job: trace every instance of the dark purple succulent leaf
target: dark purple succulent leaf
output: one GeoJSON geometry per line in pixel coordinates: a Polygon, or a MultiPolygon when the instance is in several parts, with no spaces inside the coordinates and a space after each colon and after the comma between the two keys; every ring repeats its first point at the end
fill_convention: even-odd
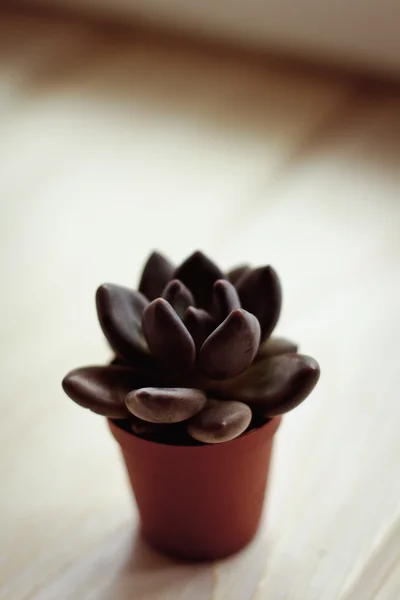
{"type": "Polygon", "coordinates": [[[129,393],[126,398],[126,405],[130,412],[137,417],[145,421],[152,423],[158,423],[169,424],[184,421],[192,417],[203,409],[207,400],[205,393],[201,390],[189,388],[154,388],[148,387],[129,393]]]}
{"type": "Polygon", "coordinates": [[[139,285],[139,291],[151,301],[158,297],[160,297],[167,284],[172,278],[174,267],[163,255],[157,252],[153,252],[148,259],[144,267],[139,285]]]}
{"type": "Polygon", "coordinates": [[[212,313],[219,325],[229,314],[232,311],[241,307],[241,306],[238,294],[234,286],[227,280],[223,279],[216,281],[213,287],[213,300],[212,313]]]}
{"type": "Polygon", "coordinates": [[[187,428],[189,434],[195,439],[204,443],[220,443],[232,440],[242,434],[248,427],[252,418],[252,410],[245,404],[238,401],[222,401],[209,399],[205,408],[195,416],[188,421],[187,428]]]}
{"type": "Polygon", "coordinates": [[[102,284],[96,292],[96,302],[98,318],[103,332],[110,345],[116,353],[118,358],[127,363],[142,366],[150,366],[152,362],[142,331],[141,322],[144,309],[148,304],[147,299],[140,293],[125,287],[112,284],[102,284]]]}
{"type": "Polygon", "coordinates": [[[189,332],[170,304],[164,298],[157,298],[146,307],[143,314],[142,323],[144,334],[151,352],[154,357],[156,357],[165,368],[172,369],[175,373],[184,374],[191,370],[193,366],[195,358],[195,347],[194,342],[189,332]]]}
{"type": "Polygon", "coordinates": [[[114,365],[125,366],[129,367],[129,363],[128,365],[121,357],[117,356],[116,356],[110,360],[109,365],[114,365]]]}
{"type": "Polygon", "coordinates": [[[256,316],[260,323],[261,327],[261,341],[265,340],[271,333],[278,321],[280,313],[282,300],[281,288],[278,276],[271,266],[267,266],[251,270],[244,273],[239,279],[236,284],[236,288],[238,292],[242,307],[256,316]]]}
{"type": "Polygon", "coordinates": [[[231,269],[227,274],[227,278],[234,286],[243,274],[250,271],[251,270],[250,266],[246,265],[241,265],[231,269]]]}
{"type": "Polygon", "coordinates": [[[223,279],[224,275],[216,265],[201,252],[197,251],[189,257],[178,267],[174,273],[174,278],[183,282],[190,290],[193,293],[196,305],[209,311],[212,305],[213,285],[218,279],[223,279]]]}
{"type": "Polygon", "coordinates": [[[185,314],[188,307],[194,305],[194,299],[192,294],[190,291],[180,280],[174,279],[169,282],[163,292],[162,297],[168,301],[180,318],[183,319],[185,314]]]}
{"type": "Polygon", "coordinates": [[[235,377],[247,368],[252,362],[258,350],[260,338],[260,326],[258,321],[253,315],[242,309],[237,309],[231,312],[228,316],[206,340],[200,350],[199,357],[199,366],[204,376],[217,380],[235,377]]]}
{"type": "Polygon", "coordinates": [[[203,343],[212,332],[217,325],[211,316],[205,310],[192,307],[189,307],[186,312],[184,318],[184,323],[193,339],[196,349],[199,350],[203,343]]]}
{"type": "Polygon", "coordinates": [[[298,353],[298,345],[290,340],[280,337],[270,337],[262,344],[261,344],[256,357],[255,360],[263,360],[270,357],[288,353],[298,353]]]}
{"type": "Polygon", "coordinates": [[[129,368],[120,366],[89,366],[76,369],[67,374],[62,382],[63,389],[68,396],[78,404],[96,413],[110,418],[119,419],[126,418],[130,414],[125,403],[126,395],[132,390],[145,384],[146,378],[129,368]]]}
{"type": "Polygon", "coordinates": [[[318,363],[311,357],[294,353],[280,355],[254,362],[246,372],[230,381],[221,382],[219,390],[220,394],[227,398],[234,398],[246,403],[252,408],[253,412],[265,417],[273,417],[290,411],[302,402],[313,390],[320,376],[320,369],[318,363]]]}

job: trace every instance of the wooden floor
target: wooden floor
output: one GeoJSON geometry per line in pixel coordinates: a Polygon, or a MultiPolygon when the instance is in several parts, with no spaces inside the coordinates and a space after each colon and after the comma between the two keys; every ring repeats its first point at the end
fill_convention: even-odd
{"type": "Polygon", "coordinates": [[[0,13],[0,131],[1,398],[0,443],[0,600],[397,600],[400,596],[400,316],[400,93],[391,87],[277,63],[236,57],[135,34],[109,32],[99,26],[8,12],[0,13]],[[302,350],[320,360],[323,374],[318,388],[306,403],[286,417],[277,438],[266,523],[256,541],[238,556],[212,565],[179,564],[154,554],[137,535],[137,516],[130,497],[117,448],[102,419],[73,405],[62,393],[59,380],[73,366],[104,361],[109,354],[96,321],[93,299],[95,287],[105,280],[135,285],[143,259],[154,246],[178,261],[198,247],[210,253],[225,267],[244,260],[275,265],[286,290],[280,332],[302,342],[302,350]]]}

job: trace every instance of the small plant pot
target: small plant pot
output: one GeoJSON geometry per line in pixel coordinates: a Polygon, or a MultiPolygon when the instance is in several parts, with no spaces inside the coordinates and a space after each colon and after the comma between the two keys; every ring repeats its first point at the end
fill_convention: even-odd
{"type": "Polygon", "coordinates": [[[281,421],[281,416],[272,419],[263,426],[226,443],[192,446],[175,446],[144,440],[123,430],[109,419],[109,428],[120,446],[140,515],[143,535],[155,549],[175,557],[192,560],[212,560],[233,554],[248,544],[257,532],[263,509],[272,449],[273,437],[281,421]]]}

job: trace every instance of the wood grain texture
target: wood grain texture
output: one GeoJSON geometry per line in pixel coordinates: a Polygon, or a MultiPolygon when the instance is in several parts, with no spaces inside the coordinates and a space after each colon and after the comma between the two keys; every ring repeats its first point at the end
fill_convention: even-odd
{"type": "Polygon", "coordinates": [[[2,283],[0,302],[1,375],[0,470],[0,600],[397,600],[400,592],[400,438],[398,433],[400,372],[398,368],[400,284],[400,92],[342,78],[331,78],[267,62],[261,64],[167,44],[141,36],[111,34],[87,23],[27,17],[8,11],[0,19],[0,264],[2,283]],[[71,367],[105,361],[109,355],[96,320],[93,291],[104,280],[132,286],[137,280],[143,259],[154,246],[178,261],[197,247],[207,251],[225,267],[244,260],[275,265],[283,280],[285,309],[277,331],[301,342],[301,350],[319,358],[323,374],[317,389],[306,403],[285,418],[277,439],[266,522],[254,543],[236,556],[212,565],[180,564],[153,553],[138,536],[138,522],[118,453],[102,419],[73,405],[62,393],[60,379],[71,367]]]}

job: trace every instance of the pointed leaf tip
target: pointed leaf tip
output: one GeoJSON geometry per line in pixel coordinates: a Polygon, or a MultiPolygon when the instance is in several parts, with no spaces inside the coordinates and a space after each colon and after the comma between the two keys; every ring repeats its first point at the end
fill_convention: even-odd
{"type": "Polygon", "coordinates": [[[252,362],[258,350],[260,338],[260,326],[257,319],[251,314],[242,309],[237,309],[231,312],[228,316],[206,340],[200,350],[199,359],[200,368],[206,376],[212,379],[225,379],[234,377],[246,369],[252,362]]]}
{"type": "Polygon", "coordinates": [[[187,372],[192,368],[195,357],[195,349],[194,342],[187,329],[169,303],[164,298],[158,298],[149,304],[144,311],[142,322],[144,333],[152,355],[158,359],[163,366],[170,368],[178,372],[187,372]]]}
{"type": "Polygon", "coordinates": [[[185,313],[188,307],[194,305],[194,299],[192,294],[188,288],[179,280],[173,278],[167,285],[162,294],[162,297],[168,301],[180,318],[183,319],[185,313]]]}
{"type": "Polygon", "coordinates": [[[143,269],[143,270],[138,289],[147,299],[151,301],[158,297],[160,297],[165,287],[172,278],[174,267],[161,253],[154,251],[149,257],[143,269]]]}
{"type": "Polygon", "coordinates": [[[279,319],[282,301],[282,294],[279,279],[274,269],[270,265],[247,271],[237,280],[236,287],[243,308],[256,316],[260,323],[261,329],[261,342],[271,334],[279,319]]]}
{"type": "Polygon", "coordinates": [[[199,350],[204,342],[214,329],[216,324],[212,317],[204,310],[195,308],[191,306],[187,310],[184,317],[184,323],[193,339],[195,344],[196,350],[199,350]]]}
{"type": "Polygon", "coordinates": [[[202,252],[198,251],[187,258],[176,270],[174,274],[174,278],[178,279],[184,283],[194,296],[197,307],[209,310],[212,304],[213,284],[219,279],[224,277],[219,268],[207,257],[202,252]]]}
{"type": "Polygon", "coordinates": [[[241,307],[239,297],[235,288],[228,280],[220,279],[215,282],[213,288],[213,309],[212,311],[218,323],[220,323],[228,316],[230,312],[241,307]]]}
{"type": "Polygon", "coordinates": [[[111,284],[102,284],[96,292],[96,304],[98,317],[101,328],[110,345],[119,357],[125,359],[127,363],[134,362],[149,365],[150,359],[141,328],[141,322],[143,311],[148,303],[147,299],[140,293],[131,289],[122,286],[111,284]]]}

